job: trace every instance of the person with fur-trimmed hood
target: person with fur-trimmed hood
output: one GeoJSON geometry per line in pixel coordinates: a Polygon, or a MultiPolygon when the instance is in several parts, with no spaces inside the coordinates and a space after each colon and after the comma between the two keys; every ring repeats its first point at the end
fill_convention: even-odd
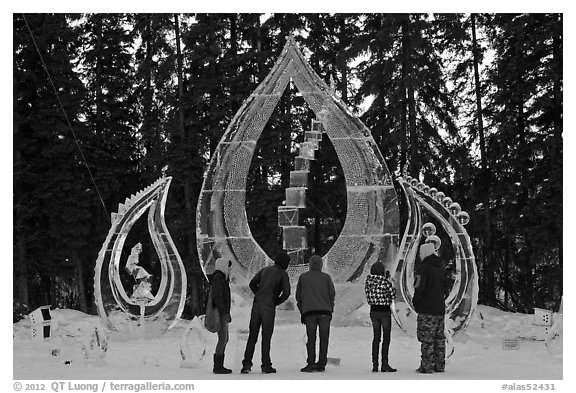
{"type": "Polygon", "coordinates": [[[309,264],[309,271],[301,274],[298,280],[295,298],[301,315],[301,321],[306,327],[307,341],[306,345],[307,351],[307,365],[300,370],[303,372],[324,372],[327,361],[327,354],[329,341],[330,323],[334,306],[335,292],[335,288],[332,280],[329,274],[322,271],[323,262],[321,257],[317,255],[313,255],[310,259],[309,264]],[[316,362],[316,333],[317,329],[319,336],[319,351],[318,362],[316,362]]]}
{"type": "Polygon", "coordinates": [[[214,364],[213,369],[213,373],[218,374],[228,374],[233,371],[224,367],[225,349],[229,339],[228,328],[231,318],[230,312],[231,306],[231,297],[229,281],[232,262],[228,259],[220,257],[216,260],[214,273],[210,281],[210,285],[212,293],[212,301],[213,305],[219,312],[221,320],[220,328],[217,333],[218,339],[213,357],[214,364]]]}
{"type": "Polygon", "coordinates": [[[372,266],[365,282],[365,290],[367,302],[370,306],[370,316],[373,328],[372,355],[373,372],[378,372],[379,361],[380,342],[382,338],[381,355],[381,372],[396,372],[397,370],[389,365],[389,348],[391,337],[391,310],[390,306],[396,297],[396,290],[387,277],[384,264],[380,262],[376,262],[372,266]]]}
{"type": "Polygon", "coordinates": [[[433,243],[426,243],[420,246],[419,253],[421,263],[417,268],[415,274],[415,290],[413,298],[413,303],[415,310],[418,314],[417,319],[417,337],[421,344],[421,362],[419,367],[416,371],[420,373],[445,372],[445,335],[444,331],[445,325],[445,306],[444,293],[445,267],[433,243]]]}
{"type": "Polygon", "coordinates": [[[261,366],[262,373],[276,373],[276,369],[272,367],[270,355],[270,347],[274,326],[276,307],[286,301],[290,295],[290,284],[288,275],[286,271],[290,261],[289,254],[282,252],[275,258],[275,264],[261,269],[253,278],[248,285],[254,294],[254,298],[249,325],[249,334],[242,364],[241,374],[246,374],[251,372],[252,360],[260,329],[262,327],[261,366]]]}

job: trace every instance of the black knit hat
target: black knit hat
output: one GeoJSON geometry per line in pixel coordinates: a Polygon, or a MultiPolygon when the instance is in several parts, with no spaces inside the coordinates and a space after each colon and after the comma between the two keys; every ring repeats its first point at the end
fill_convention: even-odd
{"type": "Polygon", "coordinates": [[[282,252],[277,255],[275,260],[275,264],[280,266],[281,267],[285,270],[286,270],[291,260],[288,254],[284,252],[282,252]]]}
{"type": "Polygon", "coordinates": [[[370,273],[374,275],[380,275],[384,276],[385,274],[385,268],[384,264],[380,262],[376,262],[371,266],[370,273]]]}

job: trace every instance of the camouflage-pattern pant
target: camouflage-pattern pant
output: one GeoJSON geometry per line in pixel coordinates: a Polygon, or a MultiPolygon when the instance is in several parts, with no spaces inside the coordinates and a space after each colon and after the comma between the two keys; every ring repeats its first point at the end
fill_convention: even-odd
{"type": "Polygon", "coordinates": [[[436,315],[418,314],[417,319],[417,337],[419,342],[421,342],[421,368],[427,370],[443,370],[445,366],[445,345],[444,322],[444,315],[436,315]]]}

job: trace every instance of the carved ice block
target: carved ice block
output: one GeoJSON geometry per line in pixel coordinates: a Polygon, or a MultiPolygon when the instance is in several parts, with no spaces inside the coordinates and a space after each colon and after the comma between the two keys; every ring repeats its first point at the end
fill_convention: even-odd
{"type": "Polygon", "coordinates": [[[324,131],[324,127],[321,121],[312,119],[312,131],[318,131],[322,132],[324,131]]]}
{"type": "Polygon", "coordinates": [[[305,254],[307,250],[305,249],[296,249],[294,250],[288,250],[287,253],[290,257],[291,261],[290,264],[293,265],[300,265],[304,264],[304,262],[305,254]]]}
{"type": "Polygon", "coordinates": [[[294,164],[296,172],[297,171],[309,171],[310,169],[310,160],[307,159],[302,157],[296,157],[295,160],[294,164]]]}
{"type": "Polygon", "coordinates": [[[286,199],[286,206],[296,206],[300,208],[306,208],[306,188],[297,188],[291,187],[285,189],[286,199]]]}
{"type": "Polygon", "coordinates": [[[299,224],[299,220],[298,207],[294,206],[278,206],[278,226],[284,227],[287,226],[296,226],[299,224]]]}
{"type": "Polygon", "coordinates": [[[291,171],[290,174],[290,186],[293,187],[307,187],[308,185],[308,171],[291,171]]]}
{"type": "Polygon", "coordinates": [[[293,226],[289,227],[283,227],[283,249],[286,250],[307,249],[307,234],[306,227],[302,226],[293,226]]]}
{"type": "Polygon", "coordinates": [[[305,141],[321,141],[322,139],[322,133],[318,131],[305,131],[305,141]]]}
{"type": "Polygon", "coordinates": [[[310,160],[314,160],[315,158],[315,144],[311,142],[305,142],[300,145],[300,152],[299,157],[301,157],[310,160]]]}

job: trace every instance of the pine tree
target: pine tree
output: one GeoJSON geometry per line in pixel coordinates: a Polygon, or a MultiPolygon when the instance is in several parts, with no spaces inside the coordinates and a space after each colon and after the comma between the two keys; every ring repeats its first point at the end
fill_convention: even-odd
{"type": "Polygon", "coordinates": [[[561,61],[561,16],[554,14],[503,14],[494,16],[491,34],[496,54],[494,64],[490,74],[490,80],[494,87],[490,109],[490,118],[494,132],[487,140],[490,164],[496,178],[494,190],[497,220],[497,241],[511,256],[504,268],[509,275],[506,284],[506,291],[520,295],[512,298],[517,309],[529,310],[533,307],[558,302],[561,294],[561,273],[562,269],[561,252],[562,173],[561,98],[562,86],[561,61]]]}
{"type": "Polygon", "coordinates": [[[28,15],[14,14],[14,80],[15,84],[14,111],[14,187],[15,247],[14,270],[16,276],[14,302],[29,303],[32,308],[47,303],[58,305],[56,282],[61,277],[79,285],[77,307],[87,310],[83,277],[82,252],[89,239],[90,216],[86,190],[92,186],[77,145],[74,132],[81,133],[83,129],[79,121],[84,90],[80,80],[73,70],[73,52],[76,35],[67,22],[67,15],[36,14],[28,15]]]}
{"type": "Polygon", "coordinates": [[[450,179],[450,172],[440,157],[448,156],[450,142],[449,138],[458,138],[454,119],[456,112],[442,72],[443,64],[434,36],[436,32],[433,21],[425,15],[413,14],[370,14],[365,17],[363,30],[353,43],[355,52],[366,54],[368,58],[359,64],[359,76],[363,83],[358,92],[357,103],[370,97],[374,100],[361,119],[371,129],[391,171],[400,174],[406,169],[413,177],[425,174],[427,182],[431,184],[450,179]]]}

